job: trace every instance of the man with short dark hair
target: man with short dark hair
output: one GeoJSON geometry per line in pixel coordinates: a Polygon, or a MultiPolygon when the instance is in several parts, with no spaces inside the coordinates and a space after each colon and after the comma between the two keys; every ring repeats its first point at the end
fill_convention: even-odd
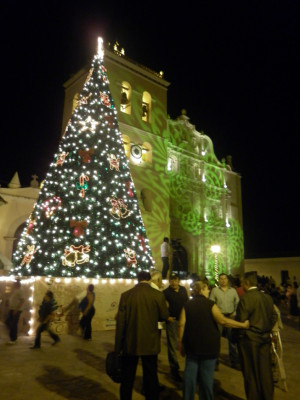
{"type": "Polygon", "coordinates": [[[138,284],[126,292],[122,293],[116,318],[117,322],[115,340],[115,351],[122,355],[122,373],[120,389],[120,400],[131,400],[132,396],[132,392],[139,356],[142,360],[143,372],[143,383],[146,399],[158,400],[159,396],[159,385],[157,373],[157,356],[160,351],[160,336],[158,328],[158,321],[166,321],[169,315],[163,294],[150,286],[150,281],[151,277],[149,272],[143,271],[138,273],[138,284]]]}
{"type": "Polygon", "coordinates": [[[163,265],[162,272],[162,279],[166,279],[169,268],[169,239],[168,237],[164,237],[163,242],[161,245],[161,257],[163,265]]]}
{"type": "MultiPolygon", "coordinates": [[[[219,276],[219,286],[213,288],[210,295],[210,299],[214,301],[225,317],[234,319],[239,301],[239,297],[235,288],[231,287],[229,281],[227,274],[221,273],[219,276]]],[[[238,363],[238,352],[236,344],[232,343],[231,338],[231,330],[232,328],[224,326],[219,325],[219,329],[221,336],[228,339],[228,343],[230,363],[232,368],[239,368],[238,363]]]]}
{"type": "Polygon", "coordinates": [[[271,340],[270,336],[272,328],[277,320],[276,312],[273,306],[273,300],[268,294],[259,291],[257,285],[257,275],[255,271],[245,273],[242,282],[243,287],[246,293],[241,297],[237,310],[236,320],[243,322],[249,320],[250,325],[248,330],[240,330],[238,336],[238,345],[244,381],[246,395],[248,400],[272,400],[274,389],[272,374],[271,349],[271,340]]]}
{"type": "Polygon", "coordinates": [[[49,334],[53,341],[53,345],[57,344],[60,340],[58,335],[53,332],[50,328],[50,323],[54,317],[54,312],[55,308],[57,308],[53,293],[52,291],[47,291],[38,312],[39,316],[38,320],[40,323],[37,329],[36,334],[35,342],[31,349],[39,349],[41,345],[41,333],[46,330],[49,334]]]}
{"type": "Polygon", "coordinates": [[[168,350],[168,358],[172,375],[175,381],[181,382],[182,379],[179,373],[179,366],[177,354],[178,342],[178,322],[181,311],[184,305],[188,300],[188,296],[187,291],[185,287],[180,285],[179,276],[175,273],[171,273],[169,280],[169,287],[163,291],[169,309],[170,317],[174,319],[171,323],[169,320],[166,326],[166,331],[168,350]]]}

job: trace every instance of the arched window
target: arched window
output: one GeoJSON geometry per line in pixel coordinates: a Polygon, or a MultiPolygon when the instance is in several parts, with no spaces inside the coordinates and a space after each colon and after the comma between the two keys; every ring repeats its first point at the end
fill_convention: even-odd
{"type": "Polygon", "coordinates": [[[151,95],[147,92],[143,92],[142,101],[142,120],[146,122],[151,122],[151,95]]]}
{"type": "Polygon", "coordinates": [[[131,97],[132,91],[131,86],[128,82],[124,81],[123,80],[121,87],[121,92],[120,107],[120,111],[125,113],[127,114],[131,114],[131,97]]]}

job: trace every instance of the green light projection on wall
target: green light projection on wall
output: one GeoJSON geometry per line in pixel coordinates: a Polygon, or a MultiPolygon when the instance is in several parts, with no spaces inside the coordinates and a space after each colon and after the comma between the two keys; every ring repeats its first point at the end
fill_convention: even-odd
{"type": "MultiPolygon", "coordinates": [[[[152,155],[151,162],[142,162],[138,164],[130,163],[130,168],[137,192],[138,198],[150,245],[154,259],[160,264],[160,246],[163,236],[168,236],[171,230],[177,230],[175,224],[179,223],[182,230],[197,239],[199,251],[203,253],[203,262],[195,266],[199,275],[205,275],[214,283],[214,256],[211,251],[211,245],[218,243],[221,247],[221,251],[218,256],[218,263],[220,272],[229,272],[239,268],[243,259],[243,232],[238,220],[224,215],[224,200],[228,194],[225,176],[225,165],[218,160],[215,156],[211,139],[202,132],[195,135],[195,129],[191,124],[180,121],[167,120],[165,103],[159,99],[160,93],[152,92],[150,87],[145,87],[145,82],[138,82],[130,73],[122,71],[122,77],[118,77],[119,71],[111,71],[115,73],[109,77],[114,98],[117,106],[121,132],[130,138],[131,145],[147,143],[151,145],[152,155]],[[133,89],[131,99],[131,114],[127,114],[120,111],[120,81],[129,82],[133,89]],[[153,100],[151,110],[151,123],[142,120],[142,112],[141,95],[145,90],[151,94],[153,100]],[[171,152],[178,161],[175,170],[169,170],[168,166],[171,152]]],[[[190,252],[194,251],[188,247],[190,243],[183,243],[190,252]]]]}

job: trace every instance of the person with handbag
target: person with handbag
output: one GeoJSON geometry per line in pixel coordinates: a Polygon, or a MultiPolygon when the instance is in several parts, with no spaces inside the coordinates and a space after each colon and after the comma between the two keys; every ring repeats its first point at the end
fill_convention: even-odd
{"type": "Polygon", "coordinates": [[[157,373],[157,357],[160,350],[160,335],[158,327],[158,321],[167,321],[169,314],[163,293],[151,287],[150,282],[151,277],[149,272],[145,271],[140,271],[137,276],[138,280],[138,284],[121,295],[116,321],[115,352],[122,355],[120,395],[120,400],[131,400],[136,371],[139,357],[141,357],[143,369],[143,382],[146,400],[158,400],[159,396],[159,383],[157,373]]]}
{"type": "Polygon", "coordinates": [[[54,341],[52,345],[56,345],[60,340],[59,336],[53,332],[50,328],[50,323],[54,317],[54,312],[57,307],[56,301],[54,299],[53,292],[47,291],[38,312],[39,316],[39,321],[40,323],[37,329],[36,335],[35,342],[31,349],[39,349],[41,346],[41,334],[46,330],[54,341]]]}

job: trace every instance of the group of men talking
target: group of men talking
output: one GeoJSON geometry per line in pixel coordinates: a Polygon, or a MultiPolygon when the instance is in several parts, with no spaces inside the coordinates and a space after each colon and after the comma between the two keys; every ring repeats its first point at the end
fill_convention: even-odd
{"type": "MultiPolygon", "coordinates": [[[[185,303],[190,299],[185,287],[181,285],[178,275],[171,273],[169,277],[169,286],[162,291],[162,274],[158,271],[151,272],[142,271],[137,274],[138,282],[133,288],[121,294],[116,321],[115,351],[122,355],[122,377],[120,387],[120,400],[131,400],[138,361],[141,357],[143,372],[143,392],[147,400],[158,400],[161,388],[158,380],[157,367],[157,359],[160,352],[161,330],[165,325],[168,349],[168,357],[172,378],[178,382],[182,381],[179,370],[178,353],[178,322],[180,313],[185,303]]],[[[238,329],[236,335],[228,328],[220,327],[220,334],[228,338],[231,367],[242,370],[246,395],[248,400],[273,400],[273,384],[270,347],[271,348],[270,334],[277,317],[273,304],[272,297],[258,290],[257,283],[257,277],[255,272],[244,273],[242,284],[245,294],[239,297],[235,288],[231,287],[227,275],[222,273],[219,277],[219,286],[212,289],[210,297],[220,309],[224,316],[241,322],[249,321],[249,329],[238,329]],[[231,339],[236,336],[235,344],[231,339]]]]}

